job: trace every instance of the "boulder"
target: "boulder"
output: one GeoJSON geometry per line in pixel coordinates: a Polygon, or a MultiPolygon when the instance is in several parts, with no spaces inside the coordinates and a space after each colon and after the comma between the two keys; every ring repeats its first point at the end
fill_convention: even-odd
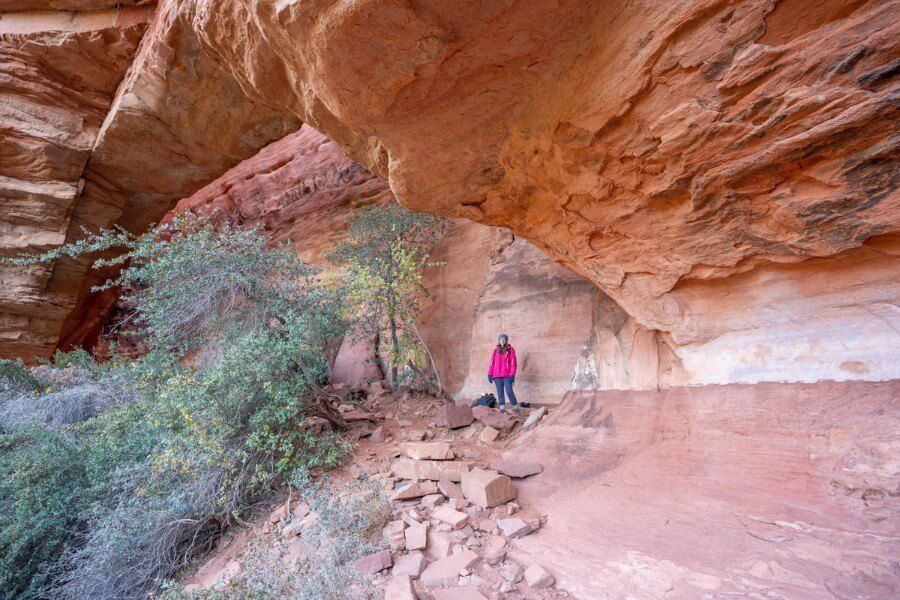
{"type": "Polygon", "coordinates": [[[453,429],[471,425],[474,420],[473,412],[471,408],[467,406],[461,406],[453,404],[444,404],[438,409],[435,422],[436,426],[446,427],[453,429]]]}
{"type": "Polygon", "coordinates": [[[404,451],[407,457],[417,460],[448,460],[452,459],[456,456],[447,442],[410,442],[405,444],[404,451]]]}
{"type": "Polygon", "coordinates": [[[390,580],[386,585],[384,600],[419,600],[409,575],[399,575],[390,580]]]}
{"type": "Polygon", "coordinates": [[[438,493],[438,486],[432,481],[414,481],[409,484],[394,491],[389,498],[393,501],[399,501],[412,499],[438,493]]]}
{"type": "Polygon", "coordinates": [[[512,428],[516,424],[516,419],[511,415],[496,409],[484,406],[478,406],[471,409],[475,419],[479,420],[487,426],[499,430],[504,430],[512,428]]]}
{"type": "Polygon", "coordinates": [[[537,589],[544,589],[552,587],[555,581],[554,577],[538,564],[532,564],[524,571],[524,577],[527,584],[530,588],[537,589]]]}
{"type": "Polygon", "coordinates": [[[516,491],[509,477],[493,471],[477,468],[471,471],[464,473],[461,482],[461,488],[466,499],[484,508],[494,507],[516,498],[516,491]]]}
{"type": "Polygon", "coordinates": [[[396,558],[392,571],[392,576],[397,577],[401,575],[407,575],[412,579],[418,579],[425,567],[426,563],[425,555],[420,550],[416,550],[404,555],[396,558]]]}
{"type": "Polygon", "coordinates": [[[387,432],[384,426],[380,426],[374,429],[370,435],[370,440],[374,442],[385,442],[388,436],[387,432]]]}
{"type": "Polygon", "coordinates": [[[393,563],[390,550],[382,550],[357,559],[353,563],[354,567],[361,573],[368,576],[372,576],[379,572],[392,566],[393,563]]]}
{"type": "Polygon", "coordinates": [[[490,468],[501,473],[514,478],[522,478],[541,473],[543,467],[537,462],[512,459],[503,459],[490,462],[490,468]]]}
{"type": "Polygon", "coordinates": [[[407,458],[400,458],[393,463],[392,468],[394,475],[400,478],[407,479],[433,480],[438,481],[444,479],[457,482],[461,481],[463,473],[468,472],[471,468],[471,463],[463,461],[447,461],[415,460],[407,458]]]}
{"type": "Polygon", "coordinates": [[[466,550],[438,560],[426,567],[420,577],[420,581],[424,584],[430,586],[449,586],[456,585],[461,570],[468,569],[478,561],[478,554],[470,550],[466,550]]]}

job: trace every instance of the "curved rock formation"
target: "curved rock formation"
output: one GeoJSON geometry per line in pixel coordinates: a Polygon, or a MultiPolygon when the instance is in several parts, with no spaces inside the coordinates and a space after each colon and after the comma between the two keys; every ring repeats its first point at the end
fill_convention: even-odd
{"type": "Polygon", "coordinates": [[[779,336],[780,357],[772,347],[715,342],[722,328],[709,314],[705,295],[720,297],[738,293],[728,278],[742,273],[777,298],[799,272],[779,266],[854,251],[873,257],[895,253],[898,226],[896,82],[900,8],[896,2],[828,0],[812,6],[798,0],[639,2],[390,2],[376,1],[283,3],[264,0],[199,0],[193,19],[204,45],[255,96],[292,111],[340,143],[356,159],[388,177],[400,201],[416,209],[505,226],[596,283],[643,327],[662,332],[670,345],[698,351],[695,363],[722,362],[696,380],[713,382],[855,377],[838,365],[858,360],[871,378],[897,377],[898,370],[878,349],[897,342],[893,302],[869,315],[867,304],[897,298],[897,267],[880,264],[836,263],[837,287],[856,292],[856,280],[880,279],[879,289],[864,291],[861,306],[837,300],[802,304],[764,299],[742,319],[728,319],[726,340],[791,326],[794,334],[779,336]],[[868,332],[859,338],[841,326],[825,341],[811,322],[824,310],[840,322],[868,332]],[[827,364],[809,365],[809,355],[827,364]]]}

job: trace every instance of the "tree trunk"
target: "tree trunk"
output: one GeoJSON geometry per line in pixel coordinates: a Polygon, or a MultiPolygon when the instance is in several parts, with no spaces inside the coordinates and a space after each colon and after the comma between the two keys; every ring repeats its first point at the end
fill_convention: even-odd
{"type": "Polygon", "coordinates": [[[393,350],[391,358],[391,385],[392,391],[396,391],[398,386],[398,371],[397,364],[400,358],[400,347],[395,316],[392,313],[389,318],[392,344],[393,346],[393,350]]]}

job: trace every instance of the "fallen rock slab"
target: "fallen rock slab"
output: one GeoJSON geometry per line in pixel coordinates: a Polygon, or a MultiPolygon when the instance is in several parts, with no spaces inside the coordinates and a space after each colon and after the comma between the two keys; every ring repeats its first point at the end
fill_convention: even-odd
{"type": "Polygon", "coordinates": [[[512,428],[516,424],[516,419],[511,415],[496,409],[484,406],[477,406],[471,410],[474,418],[480,421],[486,425],[497,430],[504,430],[512,428]]]}
{"type": "Polygon", "coordinates": [[[438,520],[449,524],[455,529],[460,529],[468,523],[468,515],[462,512],[455,510],[449,506],[445,505],[436,509],[433,514],[434,518],[438,520]]]}
{"type": "Polygon", "coordinates": [[[413,482],[396,490],[391,494],[390,499],[394,501],[408,500],[438,493],[438,489],[437,484],[432,481],[413,481],[413,482]]]}
{"type": "Polygon", "coordinates": [[[522,478],[541,473],[543,469],[540,463],[529,461],[510,459],[496,460],[490,463],[490,468],[501,473],[514,478],[522,478]]]}
{"type": "Polygon", "coordinates": [[[390,568],[393,564],[391,554],[389,550],[383,550],[378,552],[365,556],[354,561],[353,564],[356,569],[363,574],[368,576],[372,576],[385,569],[390,568]]]}
{"type": "Polygon", "coordinates": [[[466,550],[438,560],[427,566],[420,576],[420,580],[423,584],[431,586],[452,586],[457,584],[460,570],[468,569],[478,561],[478,554],[470,550],[466,550]]]}
{"type": "Polygon", "coordinates": [[[487,598],[479,592],[477,586],[470,585],[451,588],[436,589],[432,593],[434,600],[487,600],[487,598]]]}
{"type": "Polygon", "coordinates": [[[541,419],[545,415],[547,411],[546,407],[541,407],[535,411],[530,414],[523,425],[523,430],[527,431],[533,428],[541,419]]]}
{"type": "Polygon", "coordinates": [[[388,582],[385,588],[385,600],[419,600],[409,575],[399,575],[388,582]]]}
{"type": "Polygon", "coordinates": [[[342,415],[345,421],[350,422],[383,420],[383,415],[377,412],[369,413],[357,410],[351,410],[353,411],[347,412],[342,415]]]}
{"type": "Polygon", "coordinates": [[[526,582],[528,586],[534,589],[544,589],[552,587],[555,581],[553,576],[538,564],[533,564],[525,569],[524,576],[526,582]]]}
{"type": "Polygon", "coordinates": [[[494,507],[516,498],[516,491],[509,477],[493,471],[477,468],[463,474],[461,481],[461,488],[466,499],[484,508],[494,507]]]}
{"type": "Polygon", "coordinates": [[[445,461],[417,460],[406,458],[400,458],[393,463],[392,468],[395,476],[404,479],[435,480],[447,480],[457,482],[461,481],[463,473],[468,472],[471,468],[471,463],[464,461],[445,461]]]}
{"type": "Polygon", "coordinates": [[[410,442],[405,444],[404,449],[406,456],[412,459],[419,460],[450,460],[455,458],[455,454],[448,443],[444,442],[410,442]]]}
{"type": "Polygon", "coordinates": [[[465,497],[461,488],[458,484],[448,480],[438,480],[438,489],[447,499],[464,499],[465,497]]]}
{"type": "Polygon", "coordinates": [[[470,407],[451,404],[444,404],[438,409],[434,425],[454,429],[471,425],[474,420],[472,409],[470,407]]]}

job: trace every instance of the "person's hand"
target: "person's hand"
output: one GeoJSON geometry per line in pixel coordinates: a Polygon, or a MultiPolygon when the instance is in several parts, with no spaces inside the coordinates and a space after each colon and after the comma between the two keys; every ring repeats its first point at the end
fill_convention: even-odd
{"type": "Polygon", "coordinates": [[[515,376],[510,376],[509,379],[510,384],[513,384],[515,381],[515,376]]]}
{"type": "Polygon", "coordinates": [[[494,381],[494,380],[493,376],[489,375],[488,374],[488,379],[489,383],[493,383],[494,381]]]}

